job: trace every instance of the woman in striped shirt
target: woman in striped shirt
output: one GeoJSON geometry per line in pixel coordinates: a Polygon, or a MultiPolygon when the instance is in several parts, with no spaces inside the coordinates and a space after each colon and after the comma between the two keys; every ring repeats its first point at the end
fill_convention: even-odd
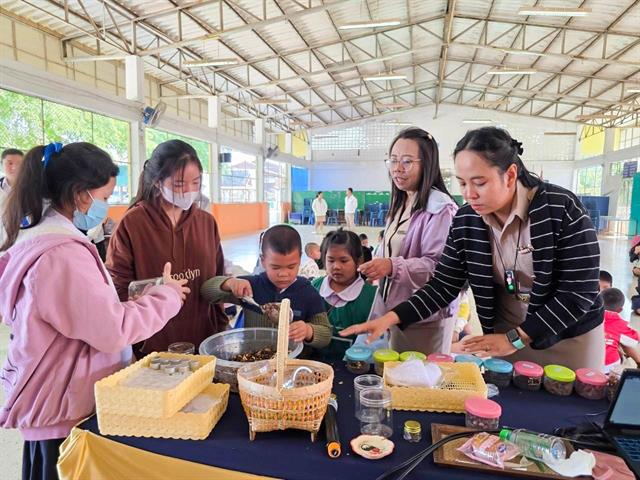
{"type": "Polygon", "coordinates": [[[368,332],[372,339],[396,324],[401,329],[430,316],[456,297],[467,279],[473,291],[484,335],[470,338],[464,343],[468,353],[505,357],[511,361],[526,359],[542,364],[558,363],[573,368],[589,367],[601,370],[604,363],[603,305],[598,297],[599,247],[595,231],[585,209],[573,193],[558,186],[544,182],[527,170],[521,160],[522,146],[505,131],[494,127],[486,127],[468,132],[458,143],[454,152],[456,175],[467,204],[458,211],[453,221],[444,251],[433,278],[406,301],[379,318],[343,331],[344,335],[368,332]]]}

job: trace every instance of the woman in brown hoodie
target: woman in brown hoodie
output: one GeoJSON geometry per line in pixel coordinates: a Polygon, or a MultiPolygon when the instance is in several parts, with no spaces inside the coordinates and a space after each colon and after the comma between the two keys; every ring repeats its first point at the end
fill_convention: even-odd
{"type": "MultiPolygon", "coordinates": [[[[199,292],[204,280],[223,274],[224,261],[217,224],[213,216],[199,208],[197,204],[200,194],[202,166],[193,147],[180,140],[169,140],[158,145],[145,163],[141,176],[137,195],[129,209],[117,227],[110,241],[106,264],[122,301],[128,300],[128,286],[131,281],[146,279],[161,276],[165,262],[172,262],[174,278],[188,280],[187,286],[194,292],[199,292]]],[[[133,349],[138,355],[158,351],[165,351],[171,343],[181,341],[191,342],[198,348],[199,344],[209,336],[226,328],[227,320],[220,307],[211,304],[193,292],[186,299],[180,312],[160,331],[133,349]]]]}

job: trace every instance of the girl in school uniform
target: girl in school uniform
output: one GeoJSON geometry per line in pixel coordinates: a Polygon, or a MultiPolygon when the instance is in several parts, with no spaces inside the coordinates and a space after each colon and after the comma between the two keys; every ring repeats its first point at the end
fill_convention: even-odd
{"type": "Polygon", "coordinates": [[[359,236],[353,232],[340,229],[327,234],[323,241],[321,253],[326,269],[327,275],[313,280],[312,284],[319,292],[324,301],[334,336],[330,345],[321,351],[323,357],[331,359],[341,359],[349,344],[338,337],[338,333],[349,326],[365,322],[369,315],[377,289],[363,280],[358,271],[359,266],[363,260],[363,250],[359,236]]]}
{"type": "Polygon", "coordinates": [[[63,147],[60,143],[35,147],[27,154],[16,184],[11,193],[3,220],[8,237],[1,250],[7,250],[0,260],[0,315],[11,330],[6,361],[0,378],[5,392],[5,402],[0,412],[0,427],[19,429],[24,439],[22,479],[58,479],[56,468],[60,445],[75,424],[94,411],[94,382],[122,368],[132,358],[130,345],[156,333],[178,312],[188,290],[184,281],[171,279],[171,264],[165,264],[163,285],[153,286],[135,301],[121,303],[95,246],[81,233],[98,225],[106,218],[109,198],[115,188],[118,169],[106,152],[88,143],[73,143],[63,147]]]}

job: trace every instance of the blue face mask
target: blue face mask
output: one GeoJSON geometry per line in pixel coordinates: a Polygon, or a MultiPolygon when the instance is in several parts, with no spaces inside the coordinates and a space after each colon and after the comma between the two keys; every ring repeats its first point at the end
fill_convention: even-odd
{"type": "Polygon", "coordinates": [[[94,199],[89,192],[87,192],[92,199],[92,202],[86,214],[76,209],[73,214],[73,224],[81,230],[86,231],[91,229],[101,224],[107,216],[109,206],[106,201],[98,200],[94,199]]]}

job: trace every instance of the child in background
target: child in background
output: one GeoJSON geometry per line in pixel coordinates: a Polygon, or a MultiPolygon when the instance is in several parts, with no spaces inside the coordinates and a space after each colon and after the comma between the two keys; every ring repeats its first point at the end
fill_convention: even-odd
{"type": "MultiPolygon", "coordinates": [[[[324,301],[335,338],[340,331],[349,326],[367,321],[372,306],[377,288],[365,282],[358,273],[357,268],[363,261],[363,250],[360,239],[355,233],[340,229],[327,234],[322,243],[322,256],[328,274],[324,277],[315,279],[312,283],[313,287],[318,290],[324,301]]],[[[342,337],[332,339],[331,345],[321,352],[324,358],[331,360],[342,359],[344,352],[349,345],[342,337]]]]}
{"type": "Polygon", "coordinates": [[[0,375],[6,399],[0,413],[0,427],[19,429],[24,439],[22,479],[58,479],[56,468],[60,445],[77,423],[94,411],[94,382],[122,368],[131,360],[131,345],[156,333],[179,311],[187,293],[186,280],[172,280],[170,263],[166,263],[163,270],[164,285],[152,286],[135,301],[121,302],[96,248],[80,230],[88,230],[102,223],[108,212],[108,200],[115,187],[118,168],[106,152],[89,143],[72,143],[63,147],[60,143],[35,147],[26,155],[22,171],[13,189],[4,214],[7,239],[1,250],[7,250],[0,262],[0,314],[11,330],[6,362],[0,375]],[[51,202],[43,212],[44,201],[51,202]]]}
{"type": "Polygon", "coordinates": [[[321,298],[307,279],[297,276],[301,260],[302,246],[300,235],[294,228],[287,225],[277,225],[267,230],[263,237],[261,247],[261,261],[266,271],[259,275],[237,277],[219,276],[211,278],[204,283],[201,289],[202,296],[211,303],[233,303],[243,305],[245,315],[244,326],[248,328],[257,327],[274,328],[274,322],[256,307],[243,302],[243,297],[251,297],[260,305],[280,302],[286,298],[290,299],[293,312],[293,321],[290,326],[289,338],[297,342],[305,342],[309,347],[322,348],[327,346],[331,339],[331,328],[321,298]]]}
{"type": "Polygon", "coordinates": [[[381,230],[378,235],[377,242],[377,244],[373,252],[373,257],[378,257],[383,243],[384,235],[385,231],[381,230]]]}
{"type": "Polygon", "coordinates": [[[625,301],[625,296],[618,288],[610,288],[600,292],[604,305],[605,311],[604,322],[606,351],[605,352],[605,373],[608,373],[612,367],[621,363],[619,348],[621,348],[624,353],[635,361],[637,365],[640,365],[640,351],[638,348],[638,342],[640,339],[638,332],[630,327],[626,321],[619,315],[623,308],[625,301]]]}
{"type": "Polygon", "coordinates": [[[372,260],[373,256],[372,254],[373,248],[369,246],[369,243],[367,235],[363,233],[362,232],[359,236],[363,253],[363,263],[365,263],[372,260]]]}
{"type": "Polygon", "coordinates": [[[316,278],[320,276],[320,269],[317,262],[321,257],[321,253],[320,246],[316,243],[310,242],[305,245],[305,253],[308,258],[306,262],[301,266],[298,275],[307,278],[311,279],[316,278]]]}
{"type": "Polygon", "coordinates": [[[604,270],[600,270],[599,275],[599,291],[601,292],[604,290],[612,287],[613,280],[612,275],[608,272],[604,270]]]}

